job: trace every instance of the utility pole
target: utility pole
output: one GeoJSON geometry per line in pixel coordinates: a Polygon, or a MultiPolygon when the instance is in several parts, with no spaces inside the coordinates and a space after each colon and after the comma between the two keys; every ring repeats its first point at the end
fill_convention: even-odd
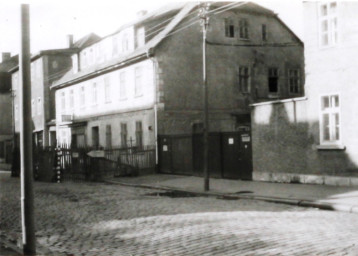
{"type": "Polygon", "coordinates": [[[32,148],[32,135],[31,100],[30,53],[30,25],[29,4],[21,4],[21,47],[19,68],[21,77],[20,98],[20,135],[21,169],[21,205],[22,225],[23,255],[36,255],[35,223],[34,216],[34,204],[33,179],[32,148]]]}
{"type": "Polygon", "coordinates": [[[202,29],[203,35],[203,54],[202,52],[203,58],[203,104],[203,144],[203,161],[204,183],[204,191],[209,191],[209,174],[208,167],[209,137],[209,133],[208,110],[208,94],[207,81],[206,58],[206,41],[207,31],[209,23],[209,19],[208,12],[210,5],[210,3],[202,3],[199,12],[199,16],[201,20],[202,29]]]}

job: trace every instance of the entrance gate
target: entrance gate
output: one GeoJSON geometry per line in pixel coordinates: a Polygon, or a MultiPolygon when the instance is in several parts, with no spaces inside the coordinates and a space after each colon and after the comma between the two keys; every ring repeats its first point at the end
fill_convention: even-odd
{"type": "MultiPolygon", "coordinates": [[[[209,133],[209,164],[208,166],[211,177],[222,178],[252,180],[252,161],[251,138],[250,133],[246,131],[238,132],[209,133]]],[[[164,135],[158,136],[159,158],[159,169],[161,173],[180,174],[187,174],[199,176],[203,176],[203,141],[202,134],[196,134],[192,135],[184,135],[176,136],[170,135],[166,136],[164,135]]]]}

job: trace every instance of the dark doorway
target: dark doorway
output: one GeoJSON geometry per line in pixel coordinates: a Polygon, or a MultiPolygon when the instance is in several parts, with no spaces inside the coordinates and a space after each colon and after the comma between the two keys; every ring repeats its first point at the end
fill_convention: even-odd
{"type": "Polygon", "coordinates": [[[251,149],[251,138],[249,133],[224,133],[222,136],[222,160],[223,178],[251,180],[252,176],[251,149]]]}
{"type": "Polygon", "coordinates": [[[93,127],[92,128],[92,144],[93,148],[98,149],[99,147],[99,127],[97,126],[93,127]]]}
{"type": "MultiPolygon", "coordinates": [[[[217,178],[242,179],[248,180],[252,179],[252,172],[251,139],[249,131],[242,131],[238,132],[233,132],[209,133],[209,167],[210,177],[217,178]]],[[[194,134],[192,135],[167,135],[159,136],[159,169],[161,173],[186,174],[199,176],[203,176],[203,139],[202,134],[194,134]]]]}

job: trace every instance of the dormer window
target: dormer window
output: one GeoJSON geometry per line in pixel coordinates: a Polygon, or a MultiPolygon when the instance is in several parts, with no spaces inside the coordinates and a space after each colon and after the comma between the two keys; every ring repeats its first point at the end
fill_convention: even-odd
{"type": "Polygon", "coordinates": [[[137,29],[136,38],[137,47],[140,47],[144,45],[145,43],[145,32],[143,27],[137,29]]]}
{"type": "Polygon", "coordinates": [[[127,52],[129,49],[129,38],[127,33],[125,33],[124,35],[123,33],[122,40],[122,52],[127,52]]]}
{"type": "Polygon", "coordinates": [[[112,38],[113,52],[113,56],[117,55],[118,53],[118,40],[116,36],[112,38]]]}

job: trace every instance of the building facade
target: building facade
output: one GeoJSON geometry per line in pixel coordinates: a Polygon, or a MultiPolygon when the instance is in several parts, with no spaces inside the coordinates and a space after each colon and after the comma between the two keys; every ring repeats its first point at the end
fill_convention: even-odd
{"type": "MultiPolygon", "coordinates": [[[[47,50],[41,51],[31,57],[31,110],[26,114],[31,114],[33,123],[33,140],[35,144],[40,147],[52,146],[56,146],[55,106],[55,100],[54,93],[50,91],[51,84],[65,74],[68,70],[72,68],[72,54],[78,51],[83,47],[99,39],[99,37],[93,34],[73,43],[71,35],[69,37],[68,48],[66,49],[47,50]]],[[[14,94],[14,113],[15,131],[17,135],[20,130],[20,119],[19,115],[20,105],[19,98],[20,100],[19,90],[20,82],[19,71],[19,67],[17,66],[11,70],[12,74],[12,90],[14,94]]]]}
{"type": "Polygon", "coordinates": [[[7,167],[7,165],[11,164],[13,144],[13,131],[14,127],[13,120],[13,107],[12,102],[11,79],[11,75],[9,72],[9,70],[18,64],[18,56],[11,57],[10,53],[2,53],[2,61],[0,64],[0,124],[0,166],[3,168],[7,167]]]}
{"type": "Polygon", "coordinates": [[[254,173],[258,179],[280,179],[289,183],[292,179],[296,181],[312,183],[352,185],[355,181],[350,178],[358,175],[358,137],[355,131],[358,124],[358,118],[355,112],[358,102],[354,99],[357,92],[357,81],[355,76],[358,66],[355,60],[358,56],[358,19],[356,15],[358,8],[358,2],[304,2],[305,51],[306,79],[305,89],[306,98],[296,99],[289,101],[279,101],[267,104],[257,104],[253,106],[253,139],[254,173]],[[343,176],[348,178],[342,179],[336,179],[331,176],[343,176]]]}
{"type": "MultiPolygon", "coordinates": [[[[199,7],[197,3],[174,4],[143,16],[137,20],[124,26],[114,33],[72,56],[73,68],[53,85],[52,89],[56,91],[56,113],[57,136],[59,144],[86,145],[99,148],[128,146],[129,143],[136,146],[156,146],[160,157],[167,145],[158,145],[160,136],[191,136],[201,130],[203,120],[202,73],[203,75],[202,48],[203,42],[200,21],[198,17],[199,7]]],[[[234,132],[244,128],[250,131],[250,103],[278,99],[290,98],[303,95],[303,44],[281,21],[272,11],[252,3],[218,3],[210,6],[210,23],[207,35],[207,79],[209,99],[210,132],[234,132]]],[[[187,164],[182,168],[191,169],[193,156],[189,154],[184,157],[187,164]]],[[[191,141],[189,140],[181,151],[191,152],[191,141]]]]}

